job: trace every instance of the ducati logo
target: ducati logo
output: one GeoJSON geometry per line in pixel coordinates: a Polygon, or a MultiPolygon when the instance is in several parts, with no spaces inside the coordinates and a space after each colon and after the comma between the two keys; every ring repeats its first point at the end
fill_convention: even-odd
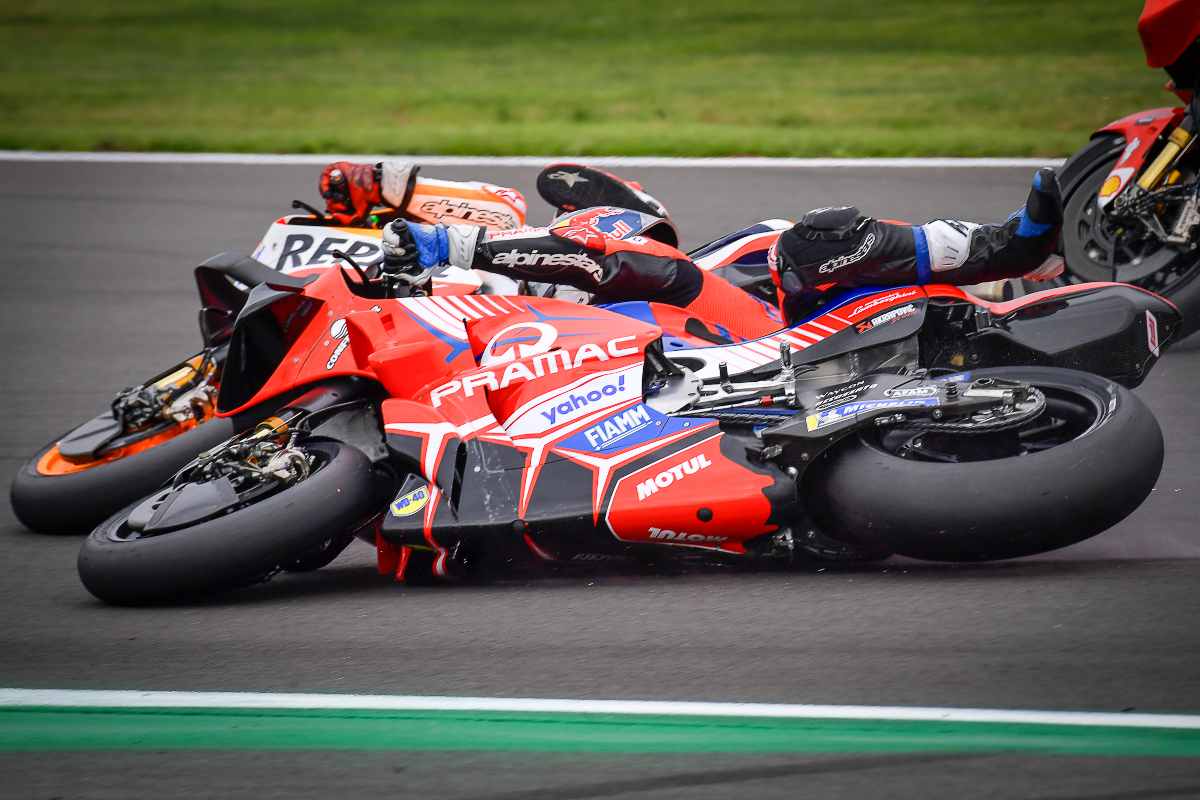
{"type": "Polygon", "coordinates": [[[558,332],[553,326],[538,322],[522,322],[507,327],[496,333],[487,344],[480,358],[480,366],[491,366],[504,364],[549,351],[557,340],[558,332]]]}

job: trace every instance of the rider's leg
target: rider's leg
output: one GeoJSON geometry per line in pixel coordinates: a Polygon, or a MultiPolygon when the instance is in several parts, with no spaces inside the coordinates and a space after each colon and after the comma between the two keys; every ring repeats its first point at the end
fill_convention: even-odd
{"type": "Polygon", "coordinates": [[[795,227],[783,233],[768,258],[786,316],[791,318],[797,308],[805,306],[813,292],[835,286],[849,287],[936,283],[967,285],[1039,272],[1056,248],[1062,221],[1061,199],[1054,171],[1044,168],[1035,175],[1026,205],[1002,224],[992,225],[944,219],[917,226],[884,222],[861,215],[855,207],[811,211],[795,227]]]}

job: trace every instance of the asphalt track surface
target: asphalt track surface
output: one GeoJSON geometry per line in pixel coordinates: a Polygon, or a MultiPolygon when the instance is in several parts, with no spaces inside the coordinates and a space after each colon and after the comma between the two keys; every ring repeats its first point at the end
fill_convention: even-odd
{"type": "MultiPolygon", "coordinates": [[[[1200,340],[1175,346],[1139,393],[1160,419],[1169,449],[1155,494],[1125,522],[1089,542],[1031,561],[961,567],[913,564],[782,574],[607,575],[472,588],[428,589],[398,587],[375,575],[372,550],[358,545],[318,574],[286,577],[209,603],[135,610],[104,607],[83,591],[74,571],[79,538],[31,535],[0,503],[0,687],[292,691],[914,705],[1083,710],[1200,711],[1200,526],[1195,505],[1200,494],[1200,340]]],[[[248,251],[292,197],[316,200],[312,167],[7,163],[0,166],[0,334],[5,376],[0,394],[0,478],[5,484],[34,449],[105,405],[113,391],[194,350],[198,341],[190,267],[219,250],[248,251]]],[[[1183,760],[980,755],[638,756],[382,752],[378,753],[217,752],[0,754],[0,797],[278,796],[601,797],[906,797],[920,795],[1065,798],[1189,797],[1200,795],[1200,764],[1183,760]]],[[[819,205],[854,203],[879,216],[1001,218],[1021,201],[1031,169],[847,169],[644,169],[637,176],[673,209],[689,245],[759,218],[791,215],[819,205]]],[[[484,178],[525,190],[536,223],[549,217],[533,190],[533,169],[440,168],[430,176],[484,178]]]]}

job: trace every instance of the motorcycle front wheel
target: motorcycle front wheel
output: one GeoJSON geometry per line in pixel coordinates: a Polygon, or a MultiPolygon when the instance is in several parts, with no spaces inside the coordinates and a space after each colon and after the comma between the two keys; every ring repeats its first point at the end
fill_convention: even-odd
{"type": "Polygon", "coordinates": [[[1061,548],[1101,533],[1131,514],[1152,491],[1161,470],[1164,453],[1162,434],[1153,413],[1130,391],[1102,377],[1066,369],[1035,367],[1009,367],[973,371],[972,378],[993,377],[1029,383],[1043,393],[1047,403],[1041,414],[1017,427],[988,433],[965,434],[915,428],[879,428],[843,441],[811,468],[805,487],[809,505],[826,534],[862,546],[882,546],[904,556],[936,561],[978,561],[1019,557],[1061,548]]]}
{"type": "Polygon", "coordinates": [[[112,604],[131,605],[188,599],[255,583],[292,564],[301,556],[321,549],[331,538],[353,530],[372,516],[378,487],[369,459],[358,449],[333,440],[314,440],[303,445],[316,464],[308,476],[276,492],[213,510],[198,522],[152,535],[142,535],[130,525],[130,517],[140,503],[122,510],[98,526],[83,543],[77,560],[78,573],[86,589],[99,599],[112,604]]]}
{"type": "MultiPolygon", "coordinates": [[[[1176,246],[1165,243],[1143,226],[1118,224],[1098,202],[1098,192],[1119,157],[1092,145],[1072,165],[1072,171],[1083,176],[1072,182],[1064,197],[1062,247],[1066,268],[1062,282],[1118,281],[1134,284],[1169,298],[1180,310],[1185,318],[1177,338],[1181,339],[1200,329],[1200,249],[1186,252],[1176,246]]],[[[1026,285],[1029,291],[1047,287],[1043,285],[1026,285]]],[[[1200,180],[1199,176],[1192,176],[1190,181],[1200,180]]]]}

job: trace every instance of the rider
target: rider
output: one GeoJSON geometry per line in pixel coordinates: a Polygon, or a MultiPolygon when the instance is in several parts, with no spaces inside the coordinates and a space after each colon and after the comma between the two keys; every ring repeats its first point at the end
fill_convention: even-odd
{"type": "MultiPolygon", "coordinates": [[[[594,294],[599,302],[650,300],[680,306],[704,319],[718,321],[737,336],[764,336],[780,328],[778,320],[747,293],[695,265],[681,250],[652,237],[653,224],[666,214],[662,204],[617,177],[579,165],[555,164],[544,169],[538,179],[538,191],[561,212],[551,225],[489,234],[480,226],[413,223],[398,218],[383,230],[383,247],[390,266],[413,284],[427,282],[432,268],[445,264],[494,272],[519,280],[566,284],[594,294]]],[[[773,244],[767,257],[784,317],[791,323],[812,306],[822,292],[834,287],[880,286],[937,282],[964,285],[1022,276],[1046,279],[1061,269],[1061,260],[1053,255],[1062,221],[1059,187],[1053,169],[1038,170],[1025,205],[1002,224],[988,225],[945,218],[917,226],[869,218],[854,207],[824,208],[808,212],[773,244]]],[[[327,167],[320,183],[327,202],[358,214],[383,201],[403,208],[404,193],[400,175],[410,188],[415,170],[408,164],[352,165],[343,162],[327,167]],[[339,176],[349,174],[349,193],[338,192],[339,176]]]]}

